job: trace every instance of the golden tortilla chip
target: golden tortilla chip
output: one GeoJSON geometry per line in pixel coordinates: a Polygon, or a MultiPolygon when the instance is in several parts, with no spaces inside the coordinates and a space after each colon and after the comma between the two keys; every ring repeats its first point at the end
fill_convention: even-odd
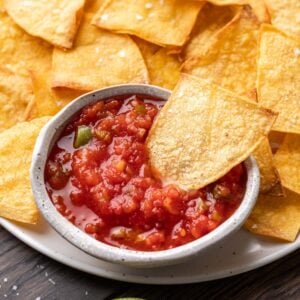
{"type": "Polygon", "coordinates": [[[174,55],[168,54],[166,48],[162,48],[151,56],[145,58],[149,73],[150,81],[151,84],[160,86],[172,90],[176,85],[178,81],[180,76],[180,72],[181,64],[178,58],[178,56],[174,55]]]}
{"type": "Polygon", "coordinates": [[[28,77],[28,70],[38,70],[42,71],[51,65],[52,49],[47,43],[37,38],[35,38],[29,35],[15,24],[9,16],[4,12],[0,11],[0,65],[14,72],[28,77]]]}
{"type": "Polygon", "coordinates": [[[33,91],[34,91],[36,107],[36,116],[40,117],[43,116],[51,116],[55,114],[70,102],[82,94],[84,92],[62,88],[56,89],[51,88],[51,75],[50,70],[48,72],[40,73],[32,73],[33,91]]]}
{"type": "Polygon", "coordinates": [[[261,22],[269,22],[270,20],[268,9],[264,0],[208,0],[208,2],[221,6],[234,5],[247,5],[251,6],[255,14],[261,22]]]}
{"type": "Polygon", "coordinates": [[[286,197],[276,197],[268,195],[260,195],[256,204],[250,216],[244,226],[250,231],[256,234],[267,236],[291,242],[295,240],[300,228],[300,195],[286,189],[286,197]]]}
{"type": "Polygon", "coordinates": [[[198,56],[200,51],[204,53],[206,48],[208,49],[217,41],[218,37],[217,32],[229,23],[237,14],[239,9],[233,6],[225,6],[223,7],[215,6],[209,3],[207,3],[200,12],[198,16],[197,20],[192,32],[191,37],[185,48],[183,52],[183,56],[185,60],[198,56]]]}
{"type": "Polygon", "coordinates": [[[121,35],[99,30],[99,37],[94,43],[82,46],[79,46],[72,50],[66,51],[55,49],[53,55],[53,64],[52,87],[64,87],[81,90],[92,90],[116,84],[131,83],[148,83],[148,71],[139,49],[129,36],[125,35],[121,35]]]}
{"type": "Polygon", "coordinates": [[[267,192],[271,195],[278,196],[282,196],[283,192],[281,186],[280,179],[277,171],[274,165],[273,158],[272,150],[271,150],[269,142],[266,137],[252,153],[255,158],[258,164],[260,172],[260,180],[261,178],[260,187],[260,192],[263,193],[267,193],[267,192]]]}
{"type": "Polygon", "coordinates": [[[300,194],[300,135],[296,134],[287,134],[285,137],[283,142],[274,157],[275,164],[282,180],[283,185],[296,193],[300,194]]]}
{"type": "Polygon", "coordinates": [[[17,24],[30,34],[41,38],[56,46],[67,48],[71,48],[72,46],[74,37],[79,26],[85,0],[50,0],[52,1],[44,0],[4,0],[5,7],[8,13],[17,24]]]}
{"type": "Polygon", "coordinates": [[[282,143],[286,134],[286,133],[274,131],[271,131],[269,134],[269,140],[273,154],[275,154],[282,143]]]}
{"type": "Polygon", "coordinates": [[[211,44],[208,49],[199,47],[199,54],[186,60],[183,66],[183,71],[196,76],[213,81],[214,83],[232,91],[242,96],[246,96],[252,100],[256,101],[256,74],[257,68],[256,64],[259,30],[260,24],[249,8],[245,8],[237,15],[224,27],[219,31],[215,37],[215,42],[211,44]]]}
{"type": "Polygon", "coordinates": [[[300,0],[265,0],[266,3],[271,16],[271,23],[276,27],[282,30],[293,34],[300,35],[300,0]]]}
{"type": "Polygon", "coordinates": [[[169,89],[173,89],[179,80],[180,74],[181,63],[177,55],[168,54],[168,50],[142,40],[135,37],[135,40],[140,49],[146,63],[148,69],[150,82],[151,84],[160,86],[169,89]]]}
{"type": "Polygon", "coordinates": [[[120,0],[106,1],[96,14],[93,20],[93,24],[105,29],[113,30],[119,33],[126,33],[134,35],[159,45],[172,46],[182,46],[187,40],[196,20],[198,14],[204,3],[194,1],[178,0],[164,0],[166,1],[154,0],[150,1],[146,0],[139,0],[141,1],[131,0],[126,1],[120,0]]]}
{"type": "Polygon", "coordinates": [[[30,78],[22,76],[15,74],[8,70],[0,68],[0,132],[6,129],[11,127],[19,122],[25,121],[27,118],[33,103],[34,99],[32,88],[32,84],[30,78]]]}
{"type": "Polygon", "coordinates": [[[41,129],[49,119],[49,117],[44,117],[28,122],[20,123],[0,134],[1,143],[0,148],[0,216],[13,220],[26,223],[34,224],[37,222],[38,212],[32,193],[31,188],[29,172],[34,144],[37,137],[41,129]]]}
{"type": "Polygon", "coordinates": [[[84,11],[88,13],[96,13],[104,3],[106,1],[104,0],[86,0],[85,6],[84,7],[84,11]]]}
{"type": "Polygon", "coordinates": [[[205,186],[223,176],[236,165],[246,159],[261,142],[268,133],[275,119],[276,115],[271,111],[261,108],[254,103],[249,102],[226,90],[206,81],[190,75],[183,74],[173,93],[159,114],[150,131],[147,142],[149,153],[150,164],[158,177],[174,180],[189,189],[197,189],[205,186]]]}
{"type": "Polygon", "coordinates": [[[258,72],[257,85],[258,99],[260,104],[279,113],[278,117],[274,125],[273,130],[278,131],[296,133],[300,133],[300,45],[300,39],[295,39],[278,30],[270,25],[263,25],[261,32],[261,40],[258,61],[258,72]]]}
{"type": "Polygon", "coordinates": [[[74,44],[75,47],[87,45],[95,43],[102,35],[105,31],[91,24],[91,22],[93,14],[89,13],[85,13],[82,19],[82,21],[75,39],[74,44]]]}

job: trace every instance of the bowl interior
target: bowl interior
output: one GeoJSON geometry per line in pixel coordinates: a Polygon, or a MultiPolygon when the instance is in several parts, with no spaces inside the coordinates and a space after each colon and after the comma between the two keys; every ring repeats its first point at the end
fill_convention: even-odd
{"type": "Polygon", "coordinates": [[[123,249],[111,246],[98,241],[88,235],[64,218],[55,208],[46,190],[44,183],[44,171],[47,158],[56,141],[65,127],[79,110],[87,105],[113,97],[126,95],[139,94],[166,101],[170,95],[170,91],[155,86],[147,85],[119,85],[88,93],[77,98],[56,115],[51,120],[42,130],[37,140],[34,150],[31,171],[31,178],[32,188],[38,207],[51,226],[61,235],[77,247],[91,255],[110,262],[120,263],[137,267],[151,267],[177,263],[181,262],[196,255],[200,252],[223,238],[229,234],[239,229],[250,213],[255,203],[259,189],[259,172],[254,158],[250,157],[244,162],[247,172],[247,181],[245,195],[239,207],[232,216],[210,233],[194,241],[172,249],[153,252],[147,252],[123,249]]]}

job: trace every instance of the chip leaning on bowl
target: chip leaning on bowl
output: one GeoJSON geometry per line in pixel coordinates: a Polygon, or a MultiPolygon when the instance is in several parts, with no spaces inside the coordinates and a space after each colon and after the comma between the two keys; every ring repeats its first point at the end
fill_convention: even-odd
{"type": "MultiPolygon", "coordinates": [[[[300,80],[300,52],[299,17],[300,7],[297,1],[217,1],[169,0],[164,2],[157,0],[147,1],[95,0],[57,1],[5,0],[0,2],[0,76],[2,80],[0,84],[0,134],[6,141],[0,150],[1,183],[0,188],[0,215],[21,222],[35,223],[38,212],[33,202],[28,179],[17,180],[19,188],[27,191],[23,201],[14,198],[5,177],[14,178],[4,166],[8,156],[14,154],[20,157],[20,164],[12,167],[20,169],[22,174],[27,174],[30,162],[30,151],[39,130],[43,123],[41,117],[55,114],[76,97],[88,91],[116,84],[129,83],[148,83],[174,89],[179,80],[182,71],[198,76],[200,80],[208,82],[202,94],[195,95],[196,102],[215,84],[241,96],[272,110],[279,115],[269,137],[265,137],[256,148],[252,145],[251,151],[258,161],[262,178],[259,201],[245,227],[252,232],[273,237],[279,240],[292,241],[296,239],[300,226],[299,217],[295,217],[299,210],[299,168],[300,102],[299,92],[300,80]],[[16,136],[27,137],[32,126],[35,134],[30,136],[31,146],[20,139],[15,143],[16,136]],[[21,151],[26,151],[26,158],[21,165],[21,151]],[[16,209],[24,212],[23,216],[13,213],[16,209]],[[271,140],[280,134],[286,139],[271,140]],[[278,220],[284,220],[287,226],[282,226],[278,220]]],[[[252,116],[244,112],[233,118],[238,122],[250,122],[252,116]]],[[[220,132],[227,124],[220,122],[220,132]]],[[[243,153],[249,155],[249,148],[245,147],[243,153]]],[[[194,118],[202,118],[200,111],[194,118]]],[[[179,125],[177,135],[183,129],[179,125]]],[[[245,130],[245,135],[251,134],[245,130]]]]}

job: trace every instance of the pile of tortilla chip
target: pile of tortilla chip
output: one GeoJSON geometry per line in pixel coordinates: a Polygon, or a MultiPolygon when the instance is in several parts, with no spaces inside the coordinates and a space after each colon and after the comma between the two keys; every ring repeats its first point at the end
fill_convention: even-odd
{"type": "Polygon", "coordinates": [[[252,214],[246,224],[246,228],[255,233],[289,241],[295,240],[300,228],[300,27],[299,19],[300,9],[299,1],[259,0],[164,0],[72,0],[37,1],[33,0],[1,0],[0,5],[0,136],[0,216],[26,223],[36,223],[38,214],[30,188],[29,173],[32,150],[39,131],[49,118],[58,112],[71,101],[85,92],[117,84],[132,83],[147,83],[157,85],[175,91],[155,122],[148,139],[150,161],[161,176],[170,177],[188,188],[200,188],[219,178],[251,154],[256,158],[261,174],[260,196],[252,214]]]}

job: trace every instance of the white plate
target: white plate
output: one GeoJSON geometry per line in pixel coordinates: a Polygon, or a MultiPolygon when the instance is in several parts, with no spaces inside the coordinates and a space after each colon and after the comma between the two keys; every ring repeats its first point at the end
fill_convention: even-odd
{"type": "Polygon", "coordinates": [[[22,226],[7,220],[0,218],[0,224],[19,239],[31,247],[45,255],[53,259],[76,269],[89,273],[103,277],[130,282],[150,284],[175,284],[201,282],[230,276],[248,271],[269,263],[278,259],[300,248],[300,235],[294,243],[281,243],[271,240],[253,235],[242,229],[226,240],[214,246],[207,252],[202,254],[195,260],[180,265],[151,269],[136,269],[108,263],[92,257],[78,249],[65,240],[48,225],[45,220],[41,220],[37,226],[22,226]]]}

